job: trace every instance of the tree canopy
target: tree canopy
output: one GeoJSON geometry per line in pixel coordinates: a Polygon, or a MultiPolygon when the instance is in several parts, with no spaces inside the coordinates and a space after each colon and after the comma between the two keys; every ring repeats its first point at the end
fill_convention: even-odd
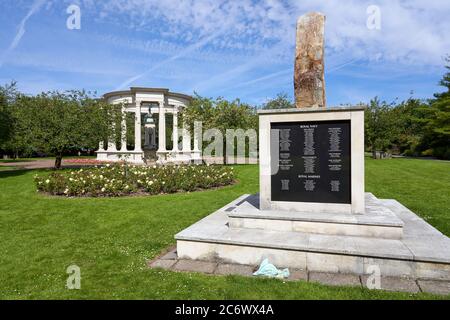
{"type": "MultiPolygon", "coordinates": [[[[240,129],[244,130],[253,129],[257,130],[258,124],[258,118],[256,114],[256,108],[237,99],[230,101],[220,97],[214,99],[200,96],[197,93],[188,107],[183,114],[183,118],[186,124],[191,128],[193,128],[194,122],[198,121],[202,122],[203,130],[214,129],[218,129],[222,134],[222,140],[223,152],[226,148],[226,138],[225,140],[226,131],[232,129],[240,129]]],[[[226,162],[226,155],[224,151],[224,162],[226,162]]]]}
{"type": "MultiPolygon", "coordinates": [[[[70,91],[62,93],[57,91],[42,93],[32,97],[21,94],[16,94],[13,99],[9,99],[9,103],[4,103],[5,97],[9,96],[1,93],[2,109],[2,117],[8,117],[9,121],[4,129],[2,126],[2,149],[11,151],[15,154],[30,154],[34,152],[43,153],[56,156],[55,167],[59,168],[63,154],[72,150],[78,150],[97,149],[98,143],[114,133],[117,116],[120,112],[120,108],[108,105],[104,101],[90,97],[85,91],[70,91]]],[[[16,92],[10,87],[3,87],[1,91],[16,92]]]]}
{"type": "Polygon", "coordinates": [[[295,104],[293,102],[288,96],[286,93],[278,93],[276,97],[265,102],[261,107],[263,109],[280,109],[295,108],[295,104]]]}

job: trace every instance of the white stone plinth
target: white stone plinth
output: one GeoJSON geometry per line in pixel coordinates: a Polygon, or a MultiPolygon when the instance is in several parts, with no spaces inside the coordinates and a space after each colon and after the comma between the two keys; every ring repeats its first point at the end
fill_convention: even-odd
{"type": "MultiPolygon", "coordinates": [[[[370,273],[370,266],[378,266],[382,276],[398,276],[422,279],[441,279],[450,280],[450,239],[395,200],[379,200],[368,194],[374,200],[370,205],[375,212],[391,211],[403,226],[403,235],[401,239],[388,239],[372,234],[368,236],[317,233],[267,229],[263,228],[236,228],[229,225],[230,217],[236,208],[252,201],[249,195],[242,196],[174,236],[177,241],[177,254],[180,259],[190,259],[208,261],[217,261],[248,265],[258,265],[266,258],[277,266],[282,267],[306,269],[307,271],[353,273],[360,275],[370,273]]],[[[388,222],[395,228],[396,222],[391,218],[387,219],[381,212],[379,222],[372,221],[380,226],[388,222]]],[[[343,223],[353,216],[347,214],[347,218],[341,216],[343,223]]]]}
{"type": "Polygon", "coordinates": [[[343,107],[341,108],[317,108],[262,110],[258,111],[259,115],[259,134],[260,156],[260,205],[262,210],[271,210],[304,211],[321,213],[325,212],[336,213],[361,214],[364,213],[365,206],[364,199],[364,107],[343,107]],[[351,137],[350,148],[351,159],[350,163],[351,167],[351,204],[301,202],[272,201],[271,190],[271,123],[296,122],[325,121],[332,121],[334,120],[349,120],[351,137]]]}

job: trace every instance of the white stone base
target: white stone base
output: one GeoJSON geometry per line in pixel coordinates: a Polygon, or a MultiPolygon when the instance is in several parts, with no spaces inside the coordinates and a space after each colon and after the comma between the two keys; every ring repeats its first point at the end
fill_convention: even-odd
{"type": "Polygon", "coordinates": [[[246,201],[240,204],[228,212],[229,224],[230,228],[245,228],[277,231],[298,232],[333,235],[356,236],[370,237],[392,239],[401,239],[403,235],[403,229],[404,223],[388,208],[382,205],[381,201],[372,195],[369,192],[366,196],[366,210],[365,214],[355,215],[350,215],[343,213],[314,212],[310,211],[306,212],[299,212],[276,210],[259,210],[259,195],[249,196],[246,201]]]}
{"type": "Polygon", "coordinates": [[[177,251],[179,259],[191,259],[209,261],[221,261],[240,264],[257,265],[265,258],[279,267],[298,268],[310,271],[367,274],[368,268],[374,266],[379,268],[382,276],[404,276],[423,279],[441,279],[450,280],[450,239],[431,226],[395,200],[379,200],[381,206],[389,208],[403,223],[403,237],[399,239],[389,239],[374,237],[320,234],[311,232],[279,231],[263,229],[239,228],[229,227],[229,216],[236,207],[243,204],[249,196],[245,195],[177,234],[177,251]]]}

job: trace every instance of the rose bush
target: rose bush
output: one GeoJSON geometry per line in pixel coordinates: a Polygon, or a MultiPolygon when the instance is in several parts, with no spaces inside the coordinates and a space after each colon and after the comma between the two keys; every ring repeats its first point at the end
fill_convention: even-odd
{"type": "Polygon", "coordinates": [[[232,167],[216,165],[191,165],[169,166],[155,166],[151,167],[122,164],[113,165],[107,164],[106,166],[66,171],[53,172],[46,175],[36,175],[35,180],[38,191],[45,192],[53,195],[76,196],[118,196],[134,194],[155,194],[181,192],[186,192],[228,185],[233,183],[234,175],[232,167]]]}

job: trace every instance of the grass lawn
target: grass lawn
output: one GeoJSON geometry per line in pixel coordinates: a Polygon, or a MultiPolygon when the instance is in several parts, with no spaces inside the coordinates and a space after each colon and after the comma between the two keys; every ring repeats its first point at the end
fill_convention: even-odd
{"type": "MultiPolygon", "coordinates": [[[[36,193],[32,178],[37,171],[0,171],[0,299],[47,299],[70,298],[129,299],[413,299],[436,298],[432,295],[396,293],[346,287],[334,287],[302,282],[285,282],[274,279],[260,279],[235,276],[213,276],[191,273],[180,273],[146,268],[146,260],[154,257],[167,247],[174,244],[174,234],[244,193],[253,193],[258,191],[258,166],[236,166],[239,184],[216,190],[172,195],[103,199],[70,199],[44,196],[36,193]],[[65,288],[67,276],[66,268],[74,263],[81,268],[81,290],[69,290],[65,288]]],[[[374,160],[367,159],[366,170],[366,189],[383,198],[395,198],[422,216],[448,236],[450,232],[448,213],[450,204],[450,162],[402,159],[374,160]]]]}
{"type": "Polygon", "coordinates": [[[5,171],[17,169],[15,167],[11,166],[0,166],[0,171],[5,171]]]}

